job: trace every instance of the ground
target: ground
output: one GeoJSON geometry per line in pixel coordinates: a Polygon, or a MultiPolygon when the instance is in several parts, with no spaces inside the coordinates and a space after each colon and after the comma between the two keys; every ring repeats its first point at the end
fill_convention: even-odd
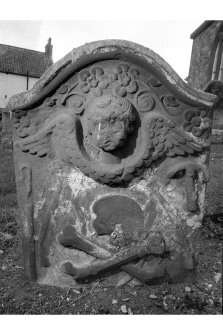
{"type": "Polygon", "coordinates": [[[223,146],[219,144],[214,144],[211,151],[210,166],[211,180],[208,185],[205,208],[206,213],[201,231],[201,237],[199,241],[200,249],[200,258],[197,270],[197,276],[193,283],[187,282],[180,284],[168,284],[153,286],[140,286],[132,287],[128,286],[117,288],[101,288],[97,285],[83,289],[64,289],[47,286],[41,286],[35,283],[29,283],[25,280],[23,271],[22,255],[19,232],[19,228],[16,222],[17,206],[12,153],[10,149],[0,149],[0,314],[117,314],[213,314],[222,314],[222,249],[223,227],[223,183],[222,179],[223,157],[223,146]]]}

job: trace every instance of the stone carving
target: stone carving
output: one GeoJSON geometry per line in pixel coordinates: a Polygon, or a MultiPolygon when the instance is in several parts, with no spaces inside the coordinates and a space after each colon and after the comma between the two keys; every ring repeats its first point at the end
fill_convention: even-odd
{"type": "Polygon", "coordinates": [[[182,280],[186,271],[194,269],[196,256],[196,232],[202,217],[205,185],[208,180],[207,163],[212,118],[211,109],[217,98],[212,95],[193,90],[184,83],[168,65],[150,50],[126,41],[100,41],[81,47],[53,66],[30,92],[11,98],[8,107],[13,113],[16,176],[19,164],[28,164],[32,170],[32,197],[28,199],[21,181],[17,178],[19,204],[22,221],[26,217],[25,202],[31,202],[33,207],[32,224],[35,238],[33,244],[36,256],[30,260],[35,269],[38,282],[71,287],[100,279],[102,285],[123,285],[129,282],[136,283],[174,282],[182,280]]]}
{"type": "Polygon", "coordinates": [[[187,131],[198,137],[202,137],[205,138],[209,137],[211,129],[212,119],[212,112],[204,109],[196,109],[198,110],[194,111],[189,110],[185,112],[184,117],[185,120],[183,124],[183,128],[187,131]]]}
{"type": "Polygon", "coordinates": [[[100,67],[93,67],[89,70],[84,70],[80,72],[79,77],[80,80],[79,87],[84,93],[88,93],[90,90],[96,96],[101,96],[103,93],[103,89],[105,89],[108,85],[108,80],[107,76],[104,75],[104,70],[100,67]]]}
{"type": "Polygon", "coordinates": [[[163,99],[163,104],[167,107],[175,107],[179,106],[179,104],[174,96],[164,96],[163,99]]]}
{"type": "Polygon", "coordinates": [[[211,80],[211,81],[207,83],[204,89],[204,91],[210,93],[215,94],[218,98],[218,100],[216,104],[215,103],[215,107],[220,108],[222,108],[223,104],[223,85],[222,81],[215,80],[211,80]]]}
{"type": "Polygon", "coordinates": [[[134,80],[134,77],[139,74],[138,70],[133,68],[129,69],[129,68],[128,64],[119,64],[116,68],[113,76],[113,80],[118,80],[118,82],[115,86],[114,88],[114,92],[118,95],[122,96],[126,96],[127,93],[134,93],[138,90],[138,86],[137,81],[134,80]]]}
{"type": "Polygon", "coordinates": [[[195,212],[199,209],[198,202],[198,184],[200,184],[199,187],[201,188],[203,183],[208,183],[209,179],[208,171],[198,164],[188,161],[187,163],[183,162],[178,162],[180,163],[175,164],[167,170],[166,176],[166,184],[168,184],[171,180],[173,178],[178,176],[179,177],[184,178],[185,187],[187,200],[187,208],[189,212],[195,212]],[[202,172],[202,180],[198,181],[198,176],[199,172],[202,172]]]}
{"type": "Polygon", "coordinates": [[[155,99],[153,98],[148,90],[144,90],[139,92],[136,97],[137,102],[137,106],[140,112],[146,112],[150,111],[154,108],[155,104],[155,99]]]}
{"type": "Polygon", "coordinates": [[[4,108],[0,108],[0,130],[1,128],[0,135],[0,144],[2,147],[3,148],[12,148],[12,129],[10,117],[10,114],[8,110],[4,108]]]}
{"type": "Polygon", "coordinates": [[[133,129],[133,122],[135,118],[131,104],[126,99],[117,97],[112,95],[108,95],[104,97],[96,99],[93,101],[86,112],[87,114],[85,121],[86,125],[85,127],[87,128],[85,134],[88,139],[97,147],[101,149],[106,152],[113,151],[119,147],[121,147],[126,143],[128,134],[132,133],[133,129]]]}
{"type": "MultiPolygon", "coordinates": [[[[104,253],[97,255],[97,258],[102,258],[102,260],[97,260],[90,265],[75,268],[70,262],[64,263],[64,267],[66,272],[71,275],[76,279],[84,279],[87,277],[94,276],[105,270],[113,268],[120,266],[122,271],[123,270],[138,279],[144,281],[143,272],[141,275],[141,269],[136,266],[132,264],[122,265],[124,263],[129,262],[140,257],[144,257],[150,255],[162,255],[165,250],[165,246],[160,236],[153,236],[146,240],[136,244],[130,248],[125,248],[115,253],[103,260],[104,253]]],[[[88,245],[88,241],[83,240],[80,246],[76,241],[76,232],[72,226],[67,227],[67,232],[70,236],[70,239],[64,240],[62,239],[61,243],[65,246],[72,243],[77,249],[77,244],[79,249],[89,254],[94,256],[94,253],[88,245]]]]}
{"type": "Polygon", "coordinates": [[[23,255],[25,267],[25,271],[26,277],[32,280],[36,280],[35,253],[34,236],[33,213],[32,188],[32,171],[29,164],[23,164],[19,166],[19,177],[20,181],[24,186],[24,190],[23,190],[25,198],[25,211],[24,216],[26,220],[26,224],[20,225],[23,229],[22,231],[23,251],[23,255]]]}

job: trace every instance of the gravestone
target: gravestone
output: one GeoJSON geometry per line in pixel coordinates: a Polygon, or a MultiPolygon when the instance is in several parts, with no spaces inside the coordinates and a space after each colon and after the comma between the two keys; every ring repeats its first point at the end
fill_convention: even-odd
{"type": "Polygon", "coordinates": [[[9,110],[5,109],[2,108],[2,133],[1,144],[3,148],[12,148],[12,127],[10,118],[10,114],[9,110]]]}
{"type": "Polygon", "coordinates": [[[121,285],[152,284],[180,282],[195,271],[198,253],[197,242],[202,218],[206,184],[208,180],[208,165],[213,107],[217,100],[217,96],[191,89],[162,58],[149,49],[134,43],[118,40],[106,40],[86,44],[73,50],[50,68],[44,74],[31,90],[10,98],[8,107],[13,113],[14,157],[26,277],[39,283],[68,287],[88,285],[97,282],[101,285],[121,285]]]}

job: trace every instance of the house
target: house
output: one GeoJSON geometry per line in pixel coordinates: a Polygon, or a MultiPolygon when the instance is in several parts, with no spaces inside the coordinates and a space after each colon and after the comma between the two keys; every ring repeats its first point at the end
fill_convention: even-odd
{"type": "MultiPolygon", "coordinates": [[[[205,90],[210,82],[214,80],[219,82],[222,90],[223,84],[221,85],[221,81],[223,83],[223,20],[218,21],[210,20],[209,21],[205,21],[192,33],[190,37],[193,41],[191,57],[188,80],[188,84],[193,87],[197,89],[205,90]]],[[[213,133],[215,137],[215,135],[223,141],[223,106],[222,101],[218,107],[214,111],[213,133]]],[[[223,95],[223,90],[221,94],[223,95]]]]}
{"type": "Polygon", "coordinates": [[[51,43],[51,37],[45,47],[45,52],[41,52],[37,51],[13,46],[0,44],[0,123],[2,123],[2,144],[9,142],[11,142],[11,127],[9,113],[5,108],[9,97],[15,94],[20,93],[26,90],[30,90],[33,86],[47,69],[49,67],[53,64],[52,55],[52,51],[53,47],[51,43]]]}

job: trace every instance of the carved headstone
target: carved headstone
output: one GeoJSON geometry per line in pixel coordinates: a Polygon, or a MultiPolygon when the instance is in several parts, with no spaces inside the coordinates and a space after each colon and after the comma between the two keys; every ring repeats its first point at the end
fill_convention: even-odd
{"type": "Polygon", "coordinates": [[[7,109],[3,108],[5,109],[2,108],[2,139],[1,137],[2,147],[5,148],[12,148],[12,127],[10,117],[10,113],[7,109]]]}
{"type": "Polygon", "coordinates": [[[90,43],[73,50],[61,60],[48,69],[31,91],[12,97],[8,106],[13,113],[15,166],[23,243],[25,268],[27,277],[40,283],[71,287],[100,280],[101,285],[117,285],[182,281],[195,267],[197,259],[197,246],[196,241],[202,217],[206,183],[209,179],[207,169],[212,119],[211,109],[218,97],[190,88],[162,58],[149,49],[127,41],[109,40],[90,43]]]}

